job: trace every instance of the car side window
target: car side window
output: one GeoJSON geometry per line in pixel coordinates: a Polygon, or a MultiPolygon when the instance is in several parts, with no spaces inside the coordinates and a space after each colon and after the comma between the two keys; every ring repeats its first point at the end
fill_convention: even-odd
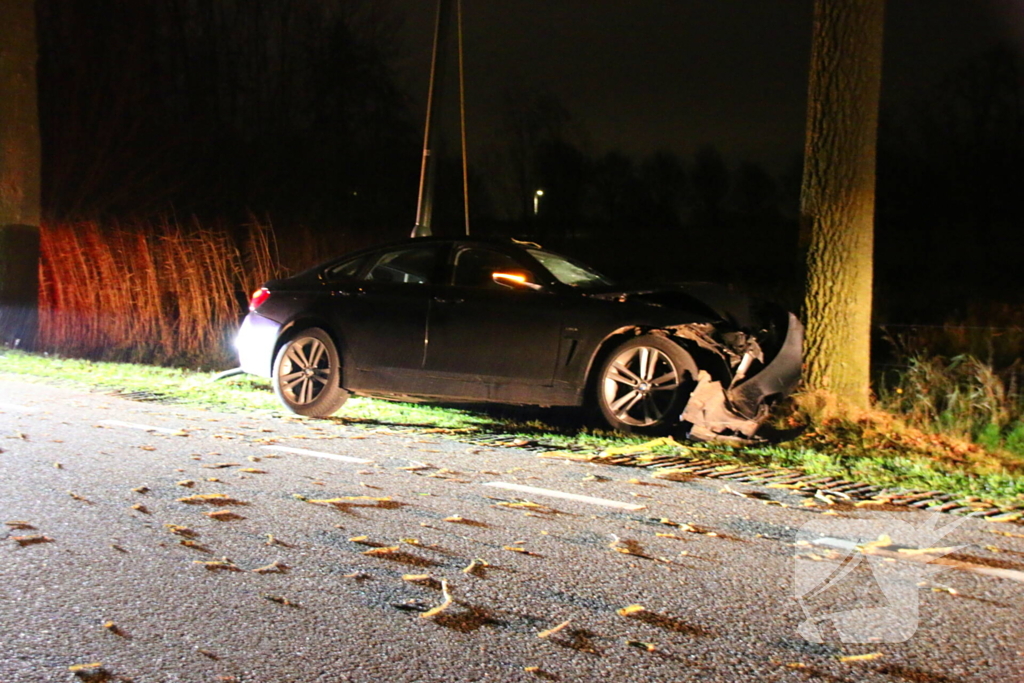
{"type": "Polygon", "coordinates": [[[435,246],[429,247],[415,247],[385,252],[376,256],[364,279],[368,281],[381,282],[415,284],[433,284],[437,267],[439,248],[435,246]]]}
{"type": "Polygon", "coordinates": [[[355,278],[359,273],[366,262],[368,257],[364,255],[355,258],[349,259],[334,265],[324,270],[322,275],[324,280],[329,283],[335,283],[342,282],[355,278]]]}
{"type": "Polygon", "coordinates": [[[503,253],[494,250],[481,248],[466,248],[459,251],[455,257],[453,282],[454,286],[506,289],[492,280],[492,273],[503,271],[520,271],[524,268],[513,258],[503,253]]]}

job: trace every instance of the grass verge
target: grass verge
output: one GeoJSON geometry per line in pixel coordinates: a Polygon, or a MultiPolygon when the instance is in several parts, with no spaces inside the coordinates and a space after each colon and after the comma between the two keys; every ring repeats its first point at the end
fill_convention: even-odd
{"type": "MultiPolygon", "coordinates": [[[[816,419],[814,427],[795,440],[779,445],[740,449],[702,443],[700,449],[710,458],[769,467],[797,468],[813,475],[839,477],[887,487],[941,491],[960,496],[974,496],[1004,505],[1024,503],[1024,462],[984,450],[981,446],[908,429],[893,419],[874,415],[870,417],[816,419]]],[[[267,381],[245,374],[213,382],[214,373],[123,363],[98,362],[0,349],[0,377],[68,386],[90,391],[131,394],[153,400],[181,403],[211,410],[237,413],[284,414],[267,381]]],[[[542,441],[556,448],[576,448],[595,451],[643,443],[643,438],[623,436],[580,426],[579,414],[510,407],[474,409],[352,398],[335,419],[345,423],[371,426],[455,430],[482,435],[502,435],[542,441]]]]}

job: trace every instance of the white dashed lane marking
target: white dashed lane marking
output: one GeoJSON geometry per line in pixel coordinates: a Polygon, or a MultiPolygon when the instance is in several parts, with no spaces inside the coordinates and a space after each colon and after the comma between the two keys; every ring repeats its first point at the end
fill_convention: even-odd
{"type": "Polygon", "coordinates": [[[127,422],[116,420],[101,420],[100,424],[127,428],[150,432],[154,432],[175,435],[184,435],[185,433],[179,429],[172,429],[159,427],[137,423],[127,422]]]}
{"type": "Polygon", "coordinates": [[[0,411],[8,411],[24,413],[31,413],[36,411],[37,409],[31,407],[8,403],[0,402],[0,411]]]}
{"type": "Polygon", "coordinates": [[[616,508],[634,511],[642,510],[646,506],[576,494],[559,491],[503,482],[490,482],[483,485],[492,487],[506,489],[541,496],[545,496],[616,508]]]}
{"type": "Polygon", "coordinates": [[[339,461],[365,464],[374,462],[373,460],[311,450],[279,446],[263,446],[264,449],[282,452],[335,460],[339,461]]]}

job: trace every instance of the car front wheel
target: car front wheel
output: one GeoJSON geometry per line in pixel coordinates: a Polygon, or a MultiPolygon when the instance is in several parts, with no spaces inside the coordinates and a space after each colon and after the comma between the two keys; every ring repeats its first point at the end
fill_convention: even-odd
{"type": "Polygon", "coordinates": [[[273,385],[275,393],[283,404],[292,412],[309,417],[326,417],[337,411],[347,401],[348,393],[340,387],[341,369],[340,357],[332,338],[321,328],[309,328],[300,332],[283,344],[276,355],[273,370],[273,385]]]}
{"type": "Polygon", "coordinates": [[[655,335],[641,335],[623,343],[613,351],[602,366],[595,386],[597,402],[603,416],[612,428],[627,433],[658,435],[667,434],[678,422],[682,411],[696,382],[697,366],[690,354],[680,346],[667,338],[655,335]]]}

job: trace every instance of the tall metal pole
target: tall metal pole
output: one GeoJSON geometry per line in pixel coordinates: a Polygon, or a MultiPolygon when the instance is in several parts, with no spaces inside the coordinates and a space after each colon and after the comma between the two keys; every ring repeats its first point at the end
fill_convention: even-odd
{"type": "Polygon", "coordinates": [[[462,0],[457,0],[457,26],[458,48],[459,83],[460,119],[463,186],[464,213],[465,235],[470,236],[470,218],[468,172],[468,161],[466,135],[465,97],[463,46],[462,13],[462,0]]]}
{"type": "Polygon", "coordinates": [[[452,0],[438,0],[428,96],[417,210],[416,223],[411,236],[418,237],[430,236],[436,168],[436,158],[434,153],[438,137],[436,124],[441,96],[447,49],[447,37],[450,25],[452,0]]]}

